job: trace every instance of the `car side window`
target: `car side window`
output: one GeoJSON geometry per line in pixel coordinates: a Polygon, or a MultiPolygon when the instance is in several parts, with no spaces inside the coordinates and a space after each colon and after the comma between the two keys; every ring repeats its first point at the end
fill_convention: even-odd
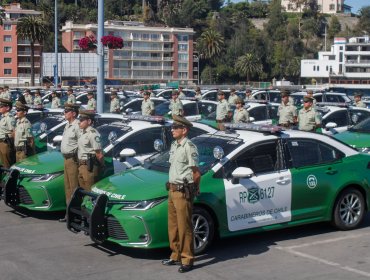
{"type": "Polygon", "coordinates": [[[249,112],[249,116],[254,118],[255,121],[266,120],[267,118],[267,107],[265,106],[260,106],[258,107],[252,108],[247,112],[249,112]]]}
{"type": "Polygon", "coordinates": [[[216,110],[216,106],[218,105],[214,104],[205,102],[198,102],[198,109],[200,114],[208,116],[206,115],[208,115],[216,110]]]}
{"type": "Polygon", "coordinates": [[[308,166],[328,163],[333,162],[345,156],[343,153],[328,145],[314,140],[302,139],[292,139],[288,141],[288,148],[291,160],[287,161],[291,163],[291,167],[297,168],[302,167],[308,166]]]}
{"type": "Polygon", "coordinates": [[[133,112],[141,111],[141,108],[142,100],[136,100],[132,102],[132,103],[125,105],[125,107],[124,111],[129,108],[133,110],[133,112]]]}
{"type": "Polygon", "coordinates": [[[317,102],[322,102],[322,95],[319,95],[315,96],[315,98],[317,102]]]}
{"type": "Polygon", "coordinates": [[[348,114],[346,110],[342,110],[334,112],[333,113],[329,115],[322,121],[324,127],[327,123],[332,122],[336,123],[338,127],[346,126],[350,124],[349,123],[348,114]]]}
{"type": "Polygon", "coordinates": [[[370,117],[370,112],[363,110],[350,110],[350,113],[351,125],[357,124],[358,123],[369,117],[370,117]]]}
{"type": "Polygon", "coordinates": [[[196,102],[192,102],[192,103],[185,104],[183,107],[184,111],[184,116],[192,116],[197,115],[199,114],[198,110],[198,106],[197,106],[196,102]]]}

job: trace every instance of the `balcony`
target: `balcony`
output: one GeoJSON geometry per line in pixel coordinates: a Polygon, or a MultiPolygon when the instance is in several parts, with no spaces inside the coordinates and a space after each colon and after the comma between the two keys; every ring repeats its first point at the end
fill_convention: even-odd
{"type": "MultiPolygon", "coordinates": [[[[30,68],[31,66],[31,62],[19,62],[18,65],[18,67],[22,67],[23,69],[23,67],[30,68]]],[[[40,67],[41,63],[40,65],[40,62],[35,62],[34,65],[36,67],[40,67]]]]}
{"type": "Polygon", "coordinates": [[[355,60],[348,60],[344,63],[349,64],[370,64],[370,60],[359,60],[361,61],[355,60]]]}
{"type": "Polygon", "coordinates": [[[172,57],[163,57],[163,60],[166,61],[174,61],[174,58],[172,57]]]}
{"type": "Polygon", "coordinates": [[[131,58],[134,60],[139,60],[154,61],[161,61],[162,59],[162,57],[139,57],[135,56],[131,58]]]}
{"type": "Polygon", "coordinates": [[[80,46],[76,45],[74,45],[73,48],[73,50],[82,50],[80,46]]]}
{"type": "MultiPolygon", "coordinates": [[[[18,56],[29,56],[31,55],[31,51],[18,51],[18,56]]],[[[34,54],[36,56],[40,56],[41,52],[39,51],[35,51],[34,54]]]]}

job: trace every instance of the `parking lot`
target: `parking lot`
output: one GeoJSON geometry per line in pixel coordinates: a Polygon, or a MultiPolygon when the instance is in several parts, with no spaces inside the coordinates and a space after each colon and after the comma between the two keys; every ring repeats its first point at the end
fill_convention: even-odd
{"type": "Polygon", "coordinates": [[[1,226],[0,245],[0,263],[1,279],[39,279],[179,279],[344,279],[370,279],[370,214],[366,218],[362,228],[352,231],[341,232],[335,230],[328,224],[323,223],[282,230],[250,235],[217,241],[209,251],[196,259],[196,269],[186,274],[179,274],[176,267],[165,267],[160,264],[160,259],[168,257],[170,251],[166,249],[148,251],[128,249],[109,244],[105,246],[96,246],[83,234],[73,234],[66,229],[65,225],[57,221],[63,213],[49,214],[24,212],[17,213],[0,202],[0,222],[1,226]]]}

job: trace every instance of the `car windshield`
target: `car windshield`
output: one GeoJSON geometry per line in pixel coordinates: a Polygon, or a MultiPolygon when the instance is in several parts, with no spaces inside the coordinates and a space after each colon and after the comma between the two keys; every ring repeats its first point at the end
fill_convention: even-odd
{"type": "MultiPolygon", "coordinates": [[[[224,151],[224,155],[228,154],[244,142],[240,139],[223,135],[202,135],[197,137],[196,137],[191,140],[197,147],[199,155],[199,167],[202,174],[203,174],[213,167],[216,164],[217,160],[213,155],[213,151],[214,147],[218,146],[222,147],[224,151]]],[[[169,150],[159,154],[154,155],[153,157],[146,161],[144,166],[145,168],[159,171],[168,173],[170,165],[169,162],[169,150]]]]}
{"type": "Polygon", "coordinates": [[[57,125],[64,121],[64,118],[52,117],[49,117],[45,118],[41,121],[36,122],[33,124],[32,125],[31,130],[33,134],[33,136],[37,136],[44,132],[41,129],[41,124],[43,124],[43,122],[46,126],[46,130],[50,130],[51,129],[57,125]]]}
{"type": "Polygon", "coordinates": [[[349,129],[350,131],[357,132],[365,132],[370,133],[370,118],[368,118],[350,128],[349,129]]]}
{"type": "Polygon", "coordinates": [[[113,124],[105,124],[98,127],[97,128],[97,129],[101,136],[101,143],[102,149],[105,149],[110,143],[108,137],[111,132],[115,132],[117,136],[116,140],[117,139],[121,137],[129,131],[131,130],[131,127],[122,125],[123,124],[117,124],[111,123],[113,124]]]}

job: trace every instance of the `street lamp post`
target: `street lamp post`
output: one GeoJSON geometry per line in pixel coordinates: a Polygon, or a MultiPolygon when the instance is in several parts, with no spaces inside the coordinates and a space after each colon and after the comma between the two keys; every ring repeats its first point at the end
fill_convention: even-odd
{"type": "Polygon", "coordinates": [[[104,35],[104,0],[98,0],[98,25],[97,42],[98,46],[97,51],[98,58],[97,73],[97,112],[99,113],[103,113],[104,91],[104,48],[101,39],[104,35]]]}
{"type": "Polygon", "coordinates": [[[54,86],[57,87],[58,85],[58,13],[57,0],[55,0],[55,26],[54,31],[55,35],[54,39],[55,47],[55,56],[54,73],[54,86]]]}

